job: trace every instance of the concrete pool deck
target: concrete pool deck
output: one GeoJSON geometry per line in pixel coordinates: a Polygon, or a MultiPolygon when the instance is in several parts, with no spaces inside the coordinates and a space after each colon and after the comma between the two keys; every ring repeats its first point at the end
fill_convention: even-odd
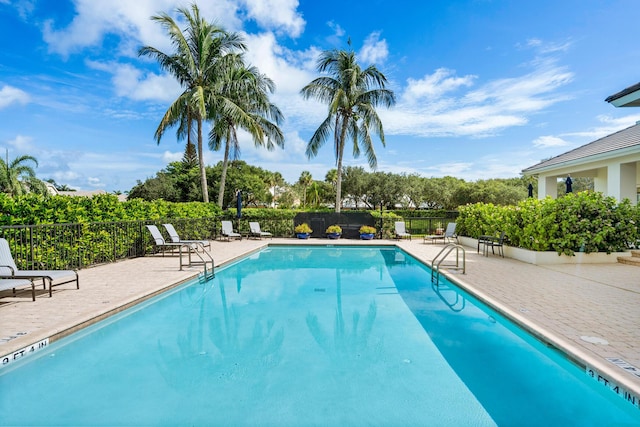
{"type": "MultiPolygon", "coordinates": [[[[448,276],[471,293],[542,337],[547,342],[569,354],[576,361],[602,375],[601,382],[609,381],[640,397],[640,268],[624,264],[534,265],[492,255],[486,257],[476,253],[476,248],[466,247],[466,274],[453,273],[448,276]]],[[[79,270],[80,290],[69,284],[54,288],[52,299],[40,286],[35,302],[31,301],[31,290],[22,290],[13,298],[11,291],[0,291],[0,356],[19,357],[16,353],[48,338],[51,342],[169,288],[197,276],[203,267],[186,268],[179,272],[177,257],[154,255],[79,270]]],[[[422,239],[397,241],[385,240],[366,241],[313,239],[307,240],[273,238],[260,240],[213,241],[211,251],[217,267],[270,244],[374,244],[397,245],[419,259],[430,262],[444,245],[423,243],[422,239]]]]}

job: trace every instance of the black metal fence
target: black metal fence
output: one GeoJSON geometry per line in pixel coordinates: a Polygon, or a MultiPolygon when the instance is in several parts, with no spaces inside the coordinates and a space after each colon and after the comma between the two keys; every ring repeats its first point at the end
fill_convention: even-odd
{"type": "MultiPolygon", "coordinates": [[[[78,223],[0,226],[0,237],[7,239],[14,259],[19,269],[80,269],[95,265],[143,256],[153,251],[154,247],[151,237],[145,226],[149,224],[156,224],[164,233],[163,223],[172,223],[182,239],[215,239],[219,236],[220,218],[200,218],[196,219],[170,219],[146,221],[78,223]]],[[[404,218],[407,231],[413,234],[433,234],[437,228],[445,228],[447,223],[456,219],[422,217],[424,218],[404,218]]],[[[259,219],[261,229],[272,233],[274,237],[294,237],[294,219],[259,219]]],[[[379,221],[378,229],[379,233],[378,237],[389,238],[393,237],[394,219],[386,218],[379,221]]],[[[235,219],[234,226],[244,237],[249,233],[249,219],[235,219]]]]}
{"type": "Polygon", "coordinates": [[[435,234],[437,229],[444,230],[449,222],[455,222],[457,217],[457,213],[449,213],[447,217],[404,217],[406,231],[412,234],[422,234],[426,235],[435,234]]]}
{"type": "Polygon", "coordinates": [[[215,238],[220,223],[214,218],[201,218],[199,219],[173,219],[162,221],[147,221],[78,223],[6,226],[0,227],[0,237],[5,238],[9,243],[13,257],[18,267],[22,269],[79,269],[94,265],[143,256],[153,250],[152,238],[144,225],[151,224],[159,225],[170,221],[180,235],[195,239],[215,238]]]}

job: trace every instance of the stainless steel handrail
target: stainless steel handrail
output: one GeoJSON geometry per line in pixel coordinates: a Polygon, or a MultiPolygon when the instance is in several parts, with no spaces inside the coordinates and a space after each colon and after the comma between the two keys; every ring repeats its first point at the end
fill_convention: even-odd
{"type": "Polygon", "coordinates": [[[466,274],[466,252],[463,246],[453,243],[448,243],[433,259],[431,265],[431,277],[432,283],[438,283],[440,274],[440,267],[442,263],[451,252],[455,249],[456,251],[456,261],[455,265],[447,265],[459,270],[461,269],[463,274],[466,274]],[[460,268],[460,258],[459,254],[462,250],[462,265],[460,268]]]}

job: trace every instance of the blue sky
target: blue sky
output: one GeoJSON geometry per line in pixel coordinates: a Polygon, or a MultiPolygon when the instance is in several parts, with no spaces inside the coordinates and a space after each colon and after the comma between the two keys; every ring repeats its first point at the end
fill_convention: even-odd
{"type": "MultiPolygon", "coordinates": [[[[272,99],[284,113],[285,150],[256,150],[247,135],[241,135],[241,160],[281,174],[292,184],[305,169],[321,180],[335,164],[330,140],[315,159],[307,159],[303,151],[311,135],[326,115],[326,106],[300,98],[299,90],[317,76],[314,65],[319,51],[346,48],[349,37],[362,65],[374,64],[387,75],[398,102],[392,110],[379,109],[386,132],[386,148],[376,141],[379,171],[417,174],[427,177],[453,176],[469,180],[515,177],[528,166],[634,124],[640,117],[638,109],[617,109],[603,101],[606,97],[640,81],[640,27],[637,23],[640,7],[638,0],[543,0],[535,1],[477,0],[367,1],[341,0],[208,0],[197,3],[206,18],[243,35],[248,46],[247,60],[274,80],[278,88],[272,99]]],[[[139,46],[150,45],[169,52],[171,48],[160,26],[148,18],[160,12],[174,13],[176,7],[191,3],[169,0],[0,0],[0,151],[9,150],[9,159],[26,153],[38,158],[37,176],[84,190],[125,191],[183,156],[184,142],[177,142],[171,129],[158,146],[152,137],[160,119],[181,88],[148,59],[136,56],[139,46]]],[[[364,158],[353,159],[350,146],[345,151],[345,165],[368,167],[364,158]]],[[[205,161],[212,166],[223,158],[221,152],[206,151],[205,161]]]]}

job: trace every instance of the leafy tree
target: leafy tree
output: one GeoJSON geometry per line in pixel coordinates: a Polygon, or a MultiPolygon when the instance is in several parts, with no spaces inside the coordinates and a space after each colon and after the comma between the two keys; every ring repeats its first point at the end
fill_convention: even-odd
{"type": "Polygon", "coordinates": [[[402,199],[404,189],[402,187],[402,183],[397,174],[378,172],[369,175],[369,181],[368,186],[369,190],[367,198],[367,204],[370,209],[375,209],[376,207],[381,205],[387,209],[394,209],[396,204],[402,199]]]}
{"type": "Polygon", "coordinates": [[[174,76],[185,89],[165,113],[155,133],[155,137],[158,144],[166,129],[178,125],[178,134],[185,130],[189,143],[190,139],[192,121],[196,121],[197,135],[197,149],[201,183],[202,199],[206,204],[209,199],[203,152],[203,121],[209,117],[209,107],[208,102],[214,89],[212,82],[219,71],[219,64],[228,53],[246,48],[238,34],[227,32],[202,18],[197,5],[192,4],[190,12],[188,8],[178,8],[178,13],[187,23],[187,27],[183,32],[176,21],[165,13],[150,18],[161,24],[167,32],[175,49],[174,53],[168,54],[150,46],[142,47],[139,51],[139,56],[148,56],[157,60],[162,68],[174,76]]]}
{"type": "Polygon", "coordinates": [[[307,146],[306,153],[308,158],[315,157],[332,132],[334,133],[334,151],[336,158],[337,174],[335,211],[340,213],[343,156],[346,139],[351,139],[353,143],[353,154],[356,159],[363,150],[371,169],[376,169],[377,161],[370,132],[378,135],[383,145],[385,144],[383,126],[375,108],[381,104],[389,108],[395,104],[395,94],[390,90],[384,88],[388,80],[373,64],[363,70],[357,62],[354,51],[334,50],[322,52],[317,63],[317,72],[329,74],[315,79],[300,91],[305,99],[314,98],[328,105],[328,115],[315,132],[307,146]]]}
{"type": "Polygon", "coordinates": [[[215,122],[209,134],[209,145],[211,149],[218,150],[224,145],[224,157],[218,197],[218,205],[223,208],[223,198],[225,190],[226,174],[230,156],[235,160],[239,159],[240,151],[237,130],[242,129],[250,133],[256,147],[260,146],[265,147],[270,151],[277,146],[284,147],[284,136],[278,125],[284,120],[281,112],[274,104],[270,102],[268,94],[273,92],[275,88],[273,81],[263,74],[255,67],[246,67],[242,55],[228,55],[213,83],[215,88],[210,99],[211,107],[209,118],[215,122]]]}
{"type": "Polygon", "coordinates": [[[515,186],[505,180],[495,179],[490,180],[480,180],[474,183],[465,183],[457,188],[453,198],[457,206],[473,203],[490,203],[496,205],[514,205],[527,197],[527,190],[525,186],[521,185],[515,186]]]}
{"type": "Polygon", "coordinates": [[[424,196],[425,192],[425,179],[416,174],[402,174],[400,177],[400,181],[405,193],[407,204],[411,205],[416,208],[420,208],[425,198],[424,196]]]}
{"type": "Polygon", "coordinates": [[[429,178],[424,181],[424,203],[431,209],[443,209],[452,210],[457,208],[458,204],[454,201],[453,197],[459,186],[463,185],[465,181],[461,179],[448,176],[440,178],[429,178]]]}
{"type": "MultiPolygon", "coordinates": [[[[240,160],[235,160],[230,162],[227,168],[227,180],[228,184],[223,195],[223,208],[235,206],[235,189],[241,189],[243,196],[244,205],[261,206],[266,206],[273,199],[269,191],[271,172],[265,170],[259,167],[249,165],[245,162],[240,160]]],[[[214,167],[210,169],[212,181],[219,182],[224,167],[223,162],[218,162],[214,167]]]]}
{"type": "Polygon", "coordinates": [[[42,182],[37,179],[34,169],[29,163],[34,164],[37,168],[38,162],[35,157],[28,155],[24,155],[17,157],[10,162],[8,155],[8,150],[6,150],[6,159],[0,159],[0,191],[13,196],[18,196],[27,193],[31,191],[40,194],[46,194],[46,188],[42,182]]]}
{"type": "Polygon", "coordinates": [[[138,180],[135,186],[130,190],[128,198],[133,199],[137,198],[149,201],[160,199],[173,202],[184,201],[181,196],[180,191],[176,183],[176,177],[164,170],[163,170],[155,174],[157,175],[142,182],[138,180]]]}
{"type": "Polygon", "coordinates": [[[370,174],[361,167],[353,167],[349,166],[344,168],[342,185],[344,192],[351,197],[357,210],[359,203],[364,203],[367,199],[369,176],[370,174]]]}

